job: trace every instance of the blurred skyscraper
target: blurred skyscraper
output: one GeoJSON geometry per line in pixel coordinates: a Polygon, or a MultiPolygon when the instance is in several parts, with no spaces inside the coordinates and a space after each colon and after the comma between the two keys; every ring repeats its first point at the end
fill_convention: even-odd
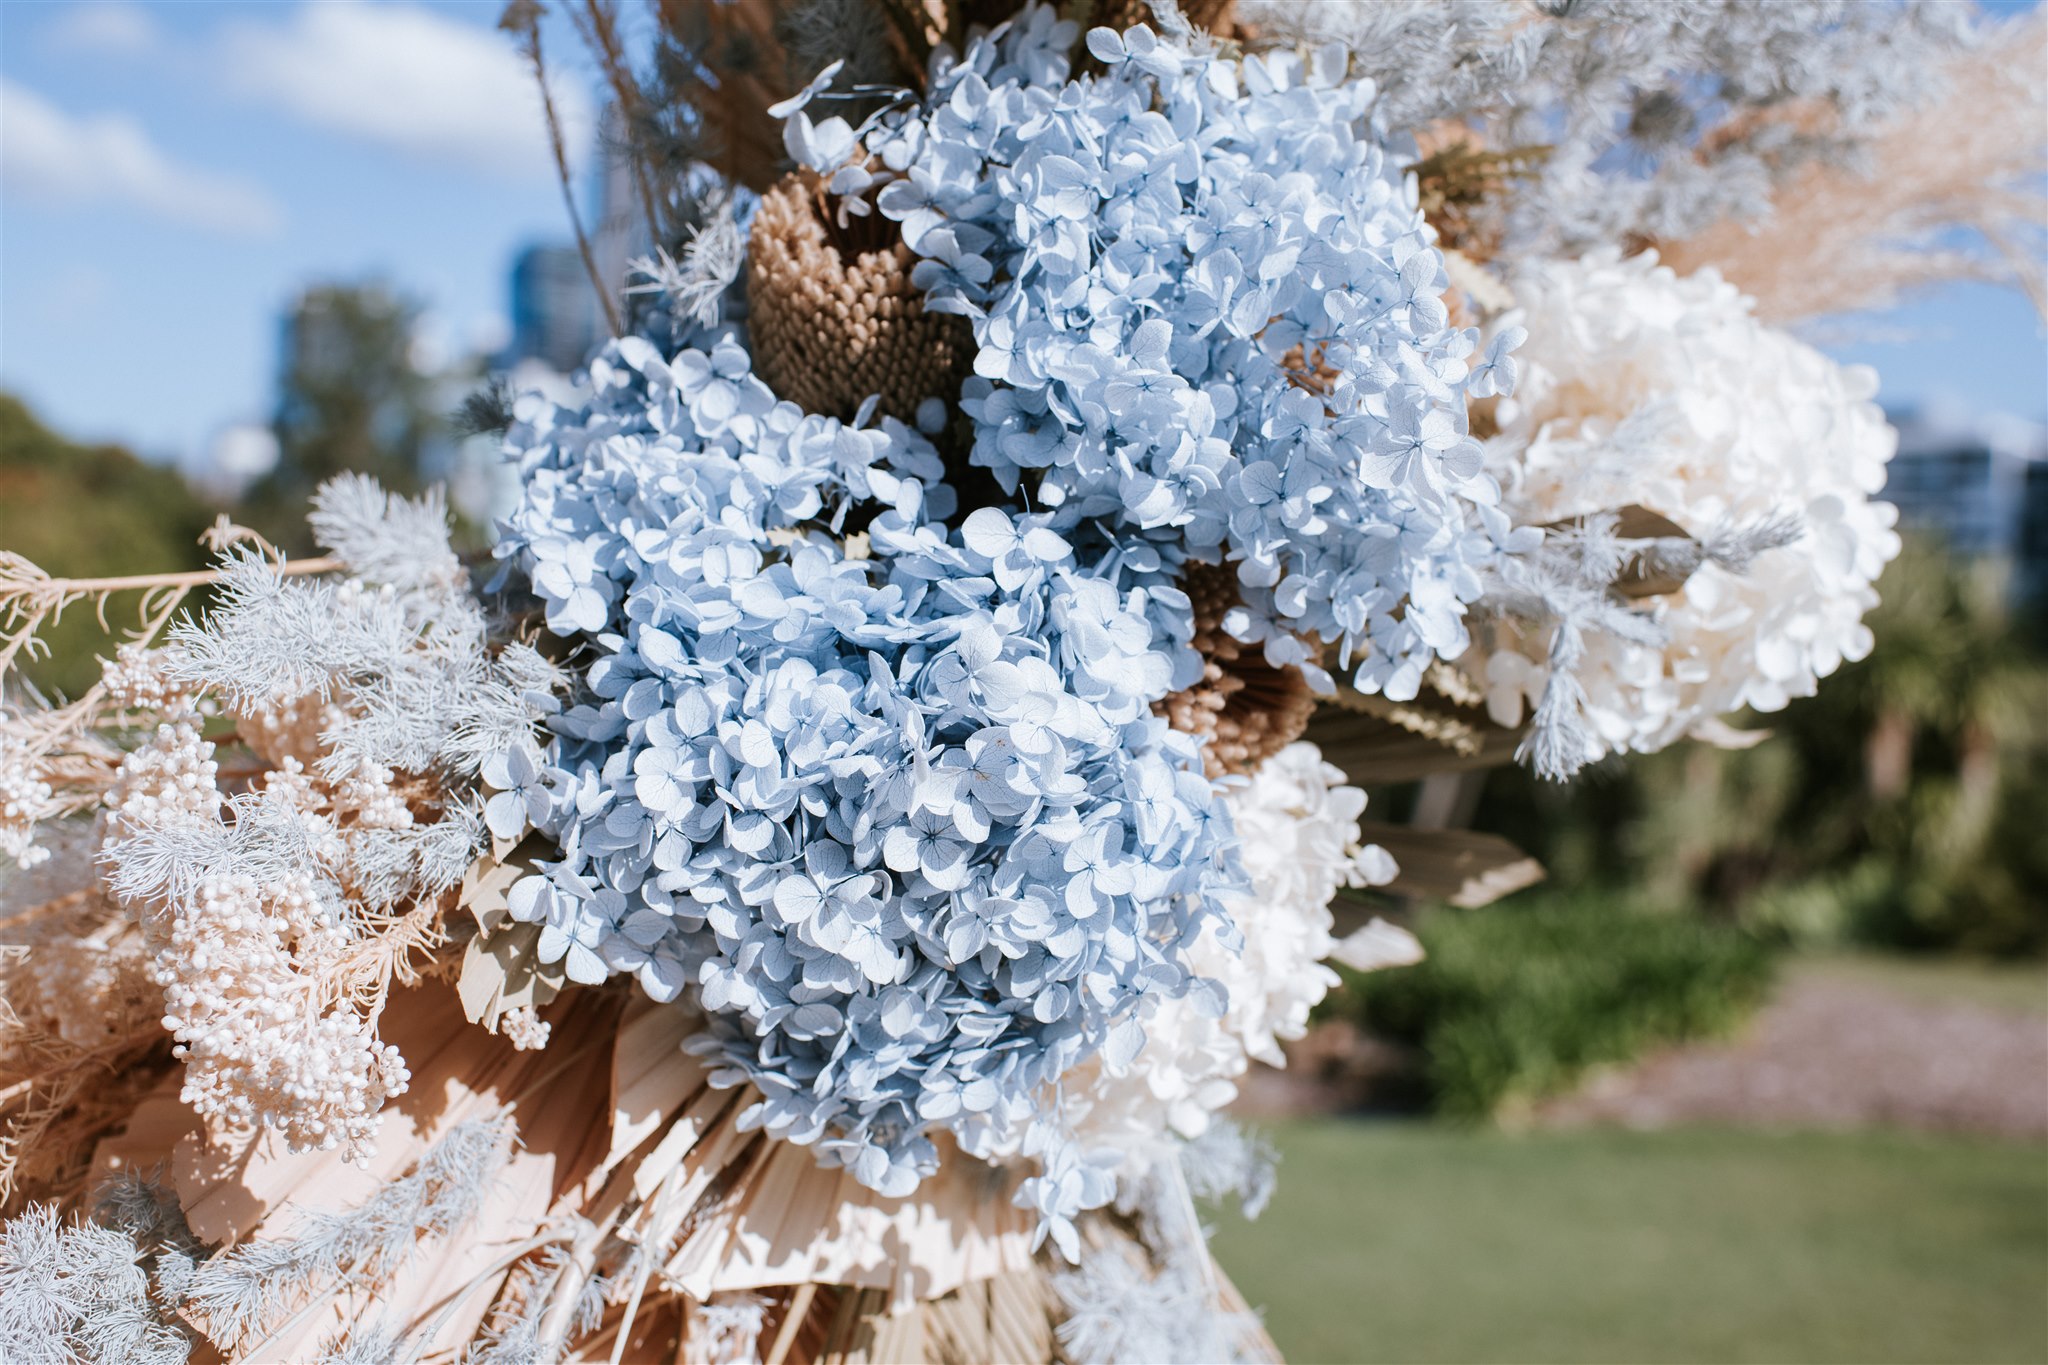
{"type": "Polygon", "coordinates": [[[580,367],[600,340],[604,325],[601,312],[579,252],[571,245],[536,244],[525,249],[515,260],[511,275],[511,307],[513,333],[505,364],[532,359],[565,374],[580,367]]]}
{"type": "Polygon", "coordinates": [[[1900,508],[1901,527],[1937,533],[1956,553],[2009,563],[2013,597],[2034,602],[2048,601],[2048,426],[2004,415],[1989,416],[1934,408],[1890,415],[1900,434],[1900,452],[1892,463],[1883,496],[1900,508]]]}

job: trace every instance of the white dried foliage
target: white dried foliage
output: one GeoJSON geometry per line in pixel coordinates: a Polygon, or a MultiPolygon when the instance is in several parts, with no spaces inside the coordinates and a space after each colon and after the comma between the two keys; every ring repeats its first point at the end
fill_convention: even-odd
{"type": "Polygon", "coordinates": [[[190,1353],[191,1340],[169,1317],[154,1293],[143,1260],[147,1254],[134,1237],[117,1228],[90,1223],[65,1225],[53,1207],[36,1204],[0,1227],[0,1360],[12,1365],[183,1365],[190,1353]]]}
{"type": "MultiPolygon", "coordinates": [[[[493,1306],[492,1313],[460,1357],[464,1365],[552,1365],[558,1355],[543,1338],[543,1321],[551,1301],[551,1290],[559,1284],[570,1262],[566,1247],[557,1242],[518,1263],[511,1272],[507,1288],[493,1306]]],[[[578,1231],[589,1228],[586,1222],[578,1231]]]]}
{"type": "Polygon", "coordinates": [[[460,583],[464,569],[449,543],[445,493],[436,486],[415,499],[387,493],[373,477],[346,472],[323,485],[315,495],[308,523],[319,542],[341,560],[351,577],[404,590],[443,591],[460,583]]]}
{"type": "Polygon", "coordinates": [[[399,1365],[410,1358],[401,1353],[404,1342],[401,1333],[387,1321],[380,1321],[352,1328],[338,1340],[328,1344],[319,1359],[319,1365],[399,1365]]]}
{"type": "Polygon", "coordinates": [[[1756,219],[1768,214],[1773,191],[1799,169],[1817,162],[1854,165],[1885,120],[1941,93],[1944,63],[1974,40],[1971,7],[1940,0],[1882,4],[1848,0],[1425,0],[1245,0],[1240,15],[1267,41],[1339,42],[1380,89],[1378,113],[1394,131],[1420,132],[1442,121],[1492,149],[1539,146],[1550,149],[1534,179],[1514,193],[1506,222],[1515,253],[1578,252],[1601,244],[1687,235],[1723,218],[1756,219]]]}
{"type": "Polygon", "coordinates": [[[726,296],[740,277],[746,262],[746,242],[730,196],[724,195],[706,205],[705,221],[693,231],[678,258],[659,248],[653,257],[636,258],[628,264],[630,271],[641,279],[624,291],[629,294],[658,295],[668,311],[672,329],[681,334],[694,327],[710,328],[720,321],[726,296]]]}
{"type": "MultiPolygon", "coordinates": [[[[352,1289],[370,1289],[401,1270],[420,1241],[453,1235],[473,1218],[501,1172],[515,1134],[509,1117],[467,1120],[450,1129],[403,1175],[383,1185],[365,1203],[344,1212],[303,1212],[289,1238],[246,1241],[200,1263],[192,1274],[186,1306],[201,1317],[214,1339],[233,1344],[271,1327],[307,1297],[346,1278],[352,1289]]],[[[364,1325],[366,1343],[388,1341],[388,1327],[377,1322],[364,1325]]]]}
{"type": "Polygon", "coordinates": [[[708,1365],[752,1365],[761,1360],[761,1339],[770,1302],[764,1295],[741,1291],[715,1294],[703,1303],[691,1301],[686,1336],[691,1361],[708,1365]]]}
{"type": "MultiPolygon", "coordinates": [[[[200,1321],[211,1339],[232,1351],[344,1279],[352,1290],[372,1289],[403,1269],[420,1241],[453,1235],[472,1219],[491,1190],[515,1138],[509,1117],[465,1120],[448,1131],[405,1172],[351,1211],[304,1213],[290,1238],[248,1241],[209,1257],[190,1233],[175,1195],[149,1180],[126,1175],[101,1190],[92,1221],[66,1226],[52,1207],[38,1204],[0,1227],[0,1360],[10,1365],[183,1365],[195,1339],[186,1323],[200,1321]]],[[[405,1335],[385,1319],[353,1324],[321,1359],[338,1365],[378,1365],[404,1358],[405,1335]]]]}
{"type": "Polygon", "coordinates": [[[1237,1203],[1244,1217],[1255,1220],[1263,1211],[1277,1187],[1278,1153],[1269,1141],[1227,1118],[1219,1117],[1204,1133],[1181,1146],[1178,1155],[1181,1171],[1192,1196],[1198,1200],[1237,1203]]]}
{"type": "Polygon", "coordinates": [[[368,1151],[382,1104],[408,1084],[402,1058],[376,1038],[374,1015],[392,979],[410,972],[409,957],[437,942],[437,903],[487,844],[477,772],[493,754],[527,743],[557,681],[553,668],[527,647],[491,651],[486,621],[448,544],[439,500],[390,498],[372,481],[351,476],[321,490],[314,526],[360,578],[289,577],[251,550],[230,552],[217,607],[203,620],[179,624],[167,649],[121,660],[123,691],[171,703],[155,734],[128,755],[105,802],[107,883],[137,915],[165,996],[164,1016],[186,1064],[184,1098],[214,1124],[274,1126],[292,1146],[368,1151]],[[224,791],[214,746],[202,735],[198,704],[219,705],[267,772],[224,791]]]}
{"type": "Polygon", "coordinates": [[[1063,1358],[1081,1365],[1171,1365],[1192,1361],[1226,1363],[1265,1359],[1259,1322],[1253,1315],[1222,1307],[1205,1238],[1182,1170],[1170,1155],[1134,1180],[1119,1183],[1118,1212],[1136,1221],[1139,1241],[1107,1236],[1091,1239],[1075,1268],[1055,1274],[1051,1283],[1067,1314],[1056,1330],[1063,1358]]]}

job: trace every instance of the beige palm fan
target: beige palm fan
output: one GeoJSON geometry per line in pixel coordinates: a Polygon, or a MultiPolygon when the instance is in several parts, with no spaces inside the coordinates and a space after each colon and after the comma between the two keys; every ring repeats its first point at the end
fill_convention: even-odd
{"type": "MultiPolygon", "coordinates": [[[[11,1053],[8,1124],[16,1139],[11,1210],[30,1197],[81,1210],[109,1190],[147,1191],[161,1202],[161,1248],[205,1256],[180,1315],[202,1357],[249,1362],[352,1359],[340,1350],[403,1345],[408,1359],[455,1360],[478,1343],[529,1342],[552,1358],[592,1361],[1052,1361],[1063,1307],[1052,1283],[1057,1266],[1032,1253],[1033,1216],[1010,1202],[1019,1174],[950,1152],[911,1198],[882,1198],[798,1147],[740,1127],[752,1091],[712,1088],[704,1065],[684,1049],[702,1017],[622,990],[572,990],[540,1006],[549,1045],[533,1052],[469,1019],[462,996],[437,979],[390,992],[379,1020],[381,1037],[408,1059],[411,1086],[383,1110],[374,1154],[351,1162],[339,1149],[290,1152],[274,1131],[210,1127],[181,1099],[182,1069],[166,1054],[135,954],[107,944],[114,917],[91,893],[73,893],[9,919],[8,934],[45,972],[98,949],[102,967],[88,983],[72,978],[49,1010],[10,975],[11,1040],[38,1041],[45,1060],[11,1053]],[[77,1085],[79,1055],[120,1066],[116,1084],[77,1085]],[[54,1039],[104,1009],[102,1030],[60,1052],[54,1039]]],[[[1089,1220],[1089,1244],[1150,1256],[1127,1222],[1108,1214],[1089,1220]]],[[[470,880],[456,918],[493,910],[495,863],[470,880]]],[[[1218,1310],[1243,1315],[1243,1301],[1212,1266],[1218,1310]]],[[[452,975],[455,959],[443,953],[432,974],[452,975]]]]}

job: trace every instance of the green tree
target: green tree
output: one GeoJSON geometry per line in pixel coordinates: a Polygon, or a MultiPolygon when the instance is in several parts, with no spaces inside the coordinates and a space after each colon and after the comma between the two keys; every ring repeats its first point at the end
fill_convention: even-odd
{"type": "Polygon", "coordinates": [[[414,301],[378,283],[320,285],[307,289],[284,319],[277,409],[272,423],[279,442],[279,463],[249,491],[245,513],[248,522],[291,548],[306,549],[303,515],[308,496],[324,481],[344,471],[366,472],[394,491],[414,491],[422,484],[422,460],[443,423],[434,406],[434,380],[414,364],[414,337],[420,309],[414,301]]]}

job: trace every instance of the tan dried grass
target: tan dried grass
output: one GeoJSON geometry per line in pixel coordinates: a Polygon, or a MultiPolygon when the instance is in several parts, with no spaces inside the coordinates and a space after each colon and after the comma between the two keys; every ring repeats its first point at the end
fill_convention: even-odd
{"type": "Polygon", "coordinates": [[[1772,217],[1760,223],[1725,220],[1689,239],[1660,245],[1664,260],[1683,274],[1708,265],[1756,299],[1758,317],[1779,324],[1890,305],[1910,289],[1950,280],[1989,280],[2018,286],[2048,316],[2048,70],[2048,15],[2007,24],[1983,47],[1956,60],[1945,94],[1896,120],[1875,137],[1867,169],[1810,165],[1779,192],[1772,217]]]}

